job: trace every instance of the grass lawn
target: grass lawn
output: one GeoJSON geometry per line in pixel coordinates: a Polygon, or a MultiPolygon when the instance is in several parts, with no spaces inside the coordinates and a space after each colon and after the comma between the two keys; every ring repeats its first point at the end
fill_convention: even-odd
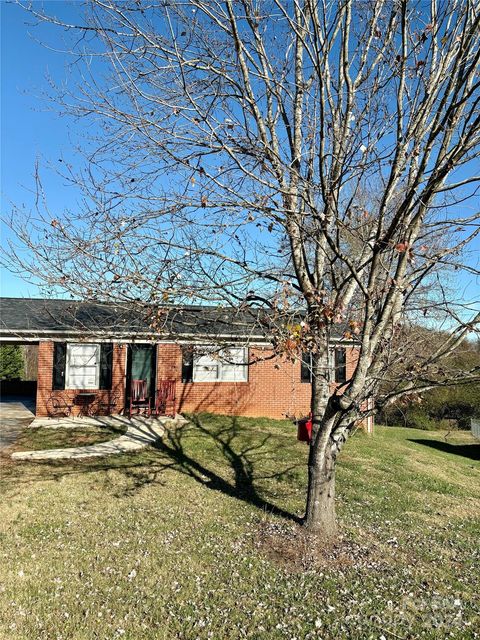
{"type": "Polygon", "coordinates": [[[122,429],[115,425],[105,424],[101,426],[90,425],[85,427],[69,427],[65,428],[61,427],[37,427],[26,430],[18,439],[15,444],[15,451],[40,450],[58,448],[65,448],[90,445],[99,443],[111,440],[124,434],[127,429],[122,429]]]}
{"type": "MultiPolygon", "coordinates": [[[[0,638],[17,640],[196,639],[233,640],[239,638],[269,639],[408,638],[480,638],[479,585],[480,483],[479,447],[467,433],[455,433],[445,442],[444,433],[377,427],[374,437],[355,435],[342,453],[337,476],[338,512],[342,535],[335,548],[327,550],[306,540],[296,522],[304,508],[307,446],[296,441],[293,426],[287,422],[202,415],[168,435],[158,446],[131,455],[71,463],[25,463],[0,459],[0,638]]],[[[30,430],[20,444],[26,449],[30,437],[40,449],[42,432],[30,430]]]]}

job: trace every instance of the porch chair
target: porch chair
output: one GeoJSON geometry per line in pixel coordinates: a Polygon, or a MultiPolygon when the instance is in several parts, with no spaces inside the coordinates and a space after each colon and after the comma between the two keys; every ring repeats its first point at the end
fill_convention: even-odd
{"type": "Polygon", "coordinates": [[[143,409],[148,417],[151,415],[151,410],[150,397],[147,392],[147,380],[141,379],[132,379],[131,384],[129,406],[129,417],[131,417],[134,410],[136,410],[137,414],[143,409]]]}
{"type": "Polygon", "coordinates": [[[53,418],[66,417],[71,417],[72,408],[73,404],[70,398],[67,397],[63,394],[57,392],[51,394],[47,401],[47,410],[48,416],[53,418]]]}
{"type": "Polygon", "coordinates": [[[164,380],[159,382],[159,385],[156,391],[155,402],[155,414],[163,416],[169,415],[173,417],[175,416],[175,380],[164,380]]]}
{"type": "Polygon", "coordinates": [[[109,392],[107,397],[99,402],[99,411],[101,415],[105,415],[109,416],[113,413],[118,413],[118,407],[121,396],[120,391],[113,391],[109,392]]]}

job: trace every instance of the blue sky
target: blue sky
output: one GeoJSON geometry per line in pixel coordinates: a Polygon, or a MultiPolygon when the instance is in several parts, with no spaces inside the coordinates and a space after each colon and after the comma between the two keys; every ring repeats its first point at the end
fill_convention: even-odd
{"type": "MultiPolygon", "coordinates": [[[[2,214],[8,213],[12,202],[30,207],[34,200],[32,189],[34,185],[33,175],[36,161],[44,165],[57,162],[59,158],[67,158],[72,155],[69,142],[71,125],[56,113],[42,96],[48,88],[47,76],[60,80],[69,77],[65,56],[47,48],[33,38],[43,38],[45,29],[28,26],[33,21],[21,7],[0,0],[1,36],[1,197],[2,214]]],[[[2,268],[1,277],[1,295],[14,296],[22,297],[40,295],[38,288],[13,275],[2,268]]],[[[73,196],[71,189],[66,188],[62,180],[51,171],[43,173],[51,207],[55,208],[70,201],[73,196]]],[[[46,8],[53,7],[65,15],[70,11],[73,15],[74,8],[62,2],[45,3],[46,8]]],[[[9,236],[9,230],[2,225],[1,241],[3,246],[9,236]]]]}
{"type": "MultiPolygon", "coordinates": [[[[81,131],[70,121],[59,116],[42,95],[48,88],[48,75],[57,81],[70,81],[67,56],[61,52],[62,42],[59,32],[55,31],[56,40],[52,41],[49,29],[43,25],[31,27],[32,18],[18,6],[0,0],[1,25],[1,197],[3,214],[8,213],[12,202],[30,208],[34,201],[33,187],[34,183],[33,176],[36,160],[44,167],[50,162],[54,167],[59,159],[76,161],[72,150],[75,135],[81,131]],[[51,43],[53,49],[41,44],[38,40],[51,43]]],[[[42,174],[50,208],[54,210],[74,203],[75,194],[54,171],[43,170],[42,174]]],[[[37,287],[2,269],[0,284],[1,294],[5,296],[29,296],[42,295],[37,287]]],[[[480,282],[471,276],[461,275],[458,284],[459,299],[471,301],[480,299],[480,282]]],[[[71,19],[78,15],[78,4],[57,1],[42,3],[46,10],[71,19]]],[[[477,253],[477,257],[472,257],[472,263],[478,263],[480,252],[480,239],[473,248],[477,253]]],[[[8,229],[2,226],[1,243],[5,244],[9,237],[8,229]]]]}

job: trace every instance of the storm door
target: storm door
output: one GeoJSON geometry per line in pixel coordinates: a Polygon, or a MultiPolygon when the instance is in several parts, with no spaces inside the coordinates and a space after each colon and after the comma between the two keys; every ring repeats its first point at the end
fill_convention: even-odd
{"type": "Polygon", "coordinates": [[[154,408],[155,382],[156,360],[156,345],[142,344],[131,344],[128,346],[127,359],[126,394],[126,405],[128,407],[131,390],[131,384],[132,380],[147,380],[147,393],[150,398],[151,407],[154,408]]]}

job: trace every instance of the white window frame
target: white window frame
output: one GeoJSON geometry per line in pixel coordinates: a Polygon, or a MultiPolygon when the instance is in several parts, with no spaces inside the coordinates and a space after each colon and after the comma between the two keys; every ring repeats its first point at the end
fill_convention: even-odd
{"type": "Polygon", "coordinates": [[[99,389],[100,377],[100,344],[96,343],[67,343],[66,354],[65,386],[65,389],[99,389]],[[75,347],[91,347],[95,349],[95,353],[92,353],[92,357],[95,358],[95,364],[96,368],[95,373],[95,381],[94,385],[89,384],[89,385],[80,384],[70,379],[73,374],[72,355],[75,347]]]}
{"type": "Polygon", "coordinates": [[[216,346],[206,345],[198,349],[199,355],[193,355],[193,374],[192,378],[193,382],[238,382],[243,383],[248,382],[248,348],[234,346],[219,350],[216,346]],[[216,376],[209,378],[202,377],[200,370],[202,366],[210,369],[216,376]],[[231,370],[233,365],[234,371],[231,370]]]}

